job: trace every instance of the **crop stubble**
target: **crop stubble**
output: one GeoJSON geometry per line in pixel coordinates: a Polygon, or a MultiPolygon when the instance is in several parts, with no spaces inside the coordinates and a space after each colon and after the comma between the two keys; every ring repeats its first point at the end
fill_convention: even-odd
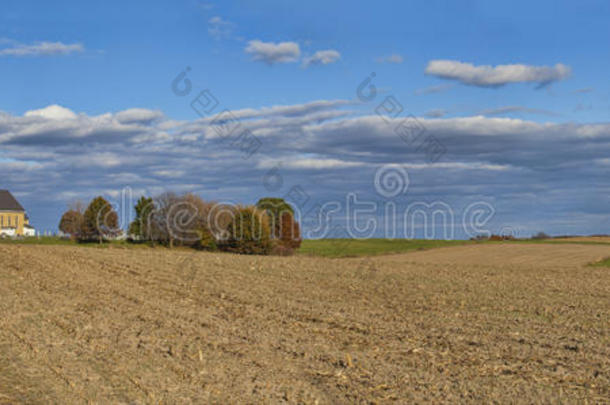
{"type": "Polygon", "coordinates": [[[65,246],[0,245],[0,403],[68,403],[79,402],[162,403],[287,402],[292,403],[481,402],[607,401],[610,396],[610,270],[586,264],[610,254],[608,246],[590,245],[486,244],[455,247],[373,258],[331,259],[308,257],[258,257],[159,249],[89,249],[65,246]]]}

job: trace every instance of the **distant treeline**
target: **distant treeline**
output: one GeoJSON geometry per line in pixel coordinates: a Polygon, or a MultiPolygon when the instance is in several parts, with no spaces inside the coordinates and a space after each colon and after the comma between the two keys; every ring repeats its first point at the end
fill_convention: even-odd
{"type": "Polygon", "coordinates": [[[119,226],[119,216],[108,201],[101,197],[96,197],[86,206],[78,202],[71,205],[61,218],[59,226],[60,231],[81,242],[96,242],[100,243],[123,236],[133,243],[161,244],[169,247],[184,246],[210,251],[219,250],[245,254],[266,254],[291,255],[301,244],[300,226],[295,219],[293,208],[281,198],[263,198],[254,206],[223,204],[205,201],[198,196],[190,193],[180,195],[173,193],[165,193],[153,198],[142,196],[135,205],[135,220],[130,224],[126,234],[119,226]]]}

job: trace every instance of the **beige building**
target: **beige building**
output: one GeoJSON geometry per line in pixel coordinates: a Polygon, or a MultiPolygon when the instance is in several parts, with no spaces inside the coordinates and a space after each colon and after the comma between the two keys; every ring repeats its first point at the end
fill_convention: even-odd
{"type": "Polygon", "coordinates": [[[0,235],[9,236],[30,236],[36,232],[29,224],[29,219],[24,209],[8,190],[0,190],[0,235]]]}

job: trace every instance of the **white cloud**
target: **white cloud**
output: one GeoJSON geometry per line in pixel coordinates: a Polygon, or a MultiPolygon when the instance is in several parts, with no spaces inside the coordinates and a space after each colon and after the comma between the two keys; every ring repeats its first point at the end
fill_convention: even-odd
{"type": "Polygon", "coordinates": [[[545,110],[544,109],[530,108],[522,106],[505,106],[489,109],[482,110],[477,114],[484,115],[501,115],[515,113],[535,114],[551,116],[556,116],[557,114],[551,111],[545,110]]]}
{"type": "Polygon", "coordinates": [[[47,56],[54,55],[66,55],[77,52],[84,52],[84,47],[81,43],[65,44],[61,42],[55,42],[43,41],[30,44],[22,44],[16,43],[9,47],[0,49],[0,56],[34,56],[43,55],[47,56]]]}
{"type": "Polygon", "coordinates": [[[219,16],[215,16],[208,20],[208,31],[209,35],[218,40],[223,39],[229,38],[232,33],[234,28],[234,24],[228,21],[223,19],[219,16]]]}
{"type": "Polygon", "coordinates": [[[0,158],[0,170],[4,173],[8,173],[11,171],[25,171],[36,170],[44,167],[40,164],[35,162],[21,161],[9,160],[5,161],[0,158]]]}
{"type": "Polygon", "coordinates": [[[447,113],[447,111],[443,109],[434,109],[428,111],[424,114],[426,117],[433,118],[440,118],[446,115],[447,113]]]}
{"type": "Polygon", "coordinates": [[[325,169],[333,169],[357,167],[367,164],[363,162],[346,161],[338,159],[318,158],[294,158],[286,161],[271,159],[261,161],[258,165],[259,168],[268,169],[278,166],[279,167],[293,169],[312,169],[316,170],[325,169]]]}
{"type": "Polygon", "coordinates": [[[40,117],[53,120],[65,120],[74,119],[78,116],[71,110],[61,106],[57,105],[51,105],[41,109],[27,111],[24,115],[26,117],[40,117]]]}
{"type": "Polygon", "coordinates": [[[141,109],[130,109],[114,114],[108,113],[96,116],[89,116],[85,114],[77,114],[67,108],[57,105],[53,105],[40,109],[27,111],[22,118],[0,113],[0,143],[25,145],[29,144],[50,145],[90,142],[103,143],[141,143],[156,139],[160,140],[167,137],[167,133],[160,128],[151,125],[154,121],[159,120],[163,117],[161,112],[157,111],[141,109]]]}
{"type": "Polygon", "coordinates": [[[160,177],[169,178],[179,178],[185,175],[185,172],[181,170],[157,170],[152,173],[160,177]]]}
{"type": "Polygon", "coordinates": [[[199,1],[199,2],[196,3],[196,6],[200,8],[201,10],[208,11],[212,10],[215,7],[213,3],[199,1]]]}
{"type": "Polygon", "coordinates": [[[130,123],[138,123],[147,124],[160,119],[164,116],[162,112],[158,110],[153,110],[138,108],[133,108],[131,109],[125,110],[115,114],[116,119],[121,123],[125,124],[130,123]]]}
{"type": "Polygon", "coordinates": [[[442,84],[415,90],[414,93],[416,95],[425,95],[443,92],[450,89],[451,88],[455,86],[452,84],[444,83],[446,84],[442,84]]]}
{"type": "Polygon", "coordinates": [[[85,168],[88,167],[94,167],[104,169],[116,167],[127,164],[131,159],[129,155],[112,152],[102,152],[100,153],[88,154],[80,156],[72,156],[70,160],[71,164],[75,167],[85,168]]]}
{"type": "Polygon", "coordinates": [[[388,56],[377,58],[376,62],[380,63],[384,63],[399,64],[403,63],[404,59],[400,54],[394,53],[388,56]]]}
{"type": "Polygon", "coordinates": [[[501,65],[494,66],[488,65],[476,66],[472,64],[453,60],[432,60],[428,64],[425,70],[426,74],[440,77],[446,79],[459,81],[464,84],[483,87],[497,87],[510,83],[529,82],[544,85],[567,78],[571,73],[571,67],[559,63],[554,66],[534,66],[521,64],[501,65]]]}
{"type": "MultiPolygon", "coordinates": [[[[231,115],[239,119],[247,119],[265,117],[283,116],[292,117],[303,116],[322,111],[332,110],[355,103],[352,101],[338,99],[340,100],[317,100],[301,104],[289,105],[279,105],[268,107],[263,107],[255,109],[251,108],[230,111],[231,115]]],[[[207,121],[213,121],[214,117],[207,119],[207,121]]]]}
{"type": "Polygon", "coordinates": [[[320,64],[325,65],[337,62],[341,57],[340,53],[338,51],[331,49],[327,50],[323,50],[315,52],[312,56],[307,57],[303,59],[303,66],[307,67],[307,66],[320,64]]]}
{"type": "MultiPolygon", "coordinates": [[[[346,160],[330,158],[293,158],[288,160],[274,159],[266,159],[259,162],[258,167],[262,169],[270,169],[276,167],[283,169],[300,170],[312,170],[337,169],[363,167],[370,167],[374,168],[379,165],[373,162],[346,160]]],[[[438,162],[436,163],[412,163],[396,164],[398,166],[414,170],[448,169],[453,170],[474,170],[503,171],[511,169],[511,165],[492,164],[484,162],[438,162]]],[[[389,164],[391,166],[395,164],[389,164]]]]}
{"type": "Polygon", "coordinates": [[[510,165],[491,164],[483,162],[439,162],[435,163],[408,163],[401,165],[407,169],[419,170],[438,169],[472,170],[502,171],[511,169],[510,165]]]}
{"type": "Polygon", "coordinates": [[[298,61],[301,53],[299,44],[295,42],[283,42],[277,43],[269,42],[265,42],[258,40],[250,40],[245,50],[245,52],[253,56],[253,60],[265,62],[270,65],[277,63],[289,63],[298,61]]]}

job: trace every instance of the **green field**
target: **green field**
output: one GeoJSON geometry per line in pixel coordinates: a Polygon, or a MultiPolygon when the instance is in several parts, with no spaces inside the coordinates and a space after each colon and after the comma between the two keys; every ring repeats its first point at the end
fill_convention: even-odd
{"type": "MultiPolygon", "coordinates": [[[[331,257],[354,257],[398,253],[450,246],[455,246],[470,243],[483,243],[460,240],[454,240],[450,241],[442,240],[375,239],[320,239],[316,240],[304,240],[297,254],[301,255],[331,257]]],[[[67,239],[56,237],[39,237],[41,238],[7,239],[0,239],[0,243],[11,244],[63,245],[73,245],[98,248],[117,247],[129,248],[133,247],[148,248],[149,244],[133,244],[126,241],[114,241],[101,244],[95,243],[80,243],[67,239]]]]}
{"type": "Polygon", "coordinates": [[[605,259],[595,263],[592,265],[599,267],[610,267],[610,257],[609,257],[605,259]]]}
{"type": "Polygon", "coordinates": [[[51,236],[42,236],[40,237],[33,237],[18,239],[0,238],[0,243],[5,244],[14,244],[37,245],[73,245],[77,243],[68,239],[51,236]]]}
{"type": "Polygon", "coordinates": [[[297,254],[304,255],[331,257],[347,257],[368,256],[386,254],[399,253],[443,247],[477,243],[482,243],[462,240],[428,240],[406,239],[320,239],[318,240],[304,240],[297,254]]]}
{"type": "MultiPolygon", "coordinates": [[[[576,241],[545,239],[541,240],[523,239],[512,241],[497,241],[443,240],[401,239],[318,239],[316,240],[303,240],[301,247],[297,252],[298,255],[329,257],[333,258],[370,256],[400,253],[469,244],[494,243],[525,243],[548,244],[585,244],[606,245],[610,243],[601,241],[576,241]]],[[[17,239],[0,239],[0,243],[9,244],[15,244],[66,245],[74,245],[97,248],[149,248],[148,243],[136,244],[125,241],[114,241],[101,244],[95,243],[80,243],[67,239],[49,236],[48,237],[17,239]]],[[[610,258],[594,265],[610,266],[610,258]]]]}

